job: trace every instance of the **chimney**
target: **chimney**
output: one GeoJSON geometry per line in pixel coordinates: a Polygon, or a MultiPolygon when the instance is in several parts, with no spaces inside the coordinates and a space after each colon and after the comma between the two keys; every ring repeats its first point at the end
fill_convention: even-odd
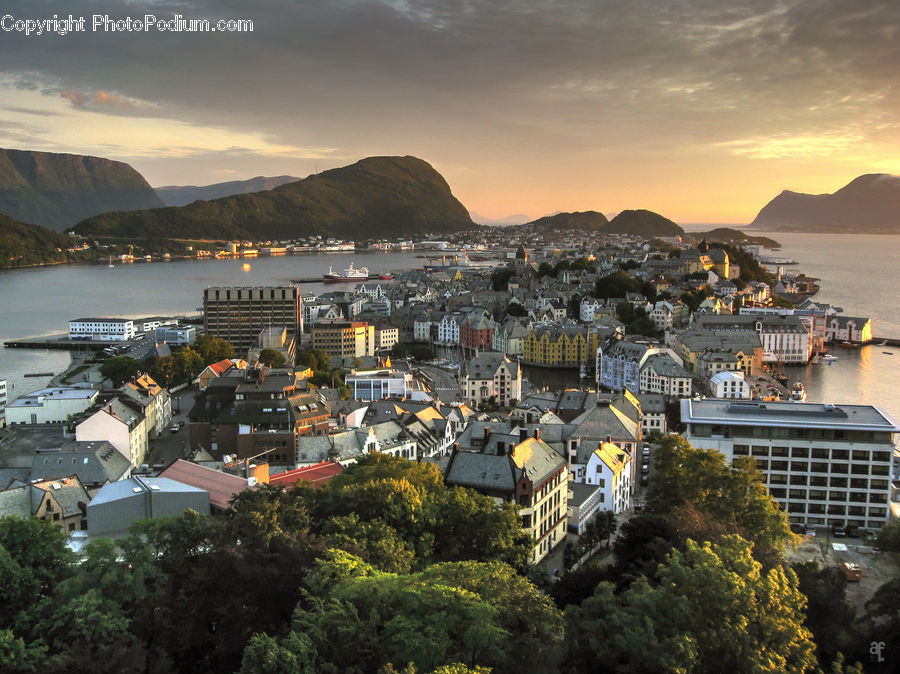
{"type": "Polygon", "coordinates": [[[540,440],[540,428],[538,427],[536,427],[534,433],[534,438],[538,440],[540,440]]]}
{"type": "Polygon", "coordinates": [[[527,438],[528,433],[527,428],[523,427],[520,427],[519,432],[519,443],[524,442],[527,438]]]}
{"type": "Polygon", "coordinates": [[[612,444],[612,442],[611,435],[608,435],[606,441],[608,443],[612,444]]]}
{"type": "Polygon", "coordinates": [[[485,446],[486,446],[491,436],[491,430],[490,426],[486,426],[484,429],[484,442],[485,446]]]}

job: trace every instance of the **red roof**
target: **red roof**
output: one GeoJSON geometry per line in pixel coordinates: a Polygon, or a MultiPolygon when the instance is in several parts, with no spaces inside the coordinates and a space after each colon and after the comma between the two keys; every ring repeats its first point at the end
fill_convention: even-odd
{"type": "Polygon", "coordinates": [[[217,376],[221,376],[231,369],[234,365],[231,360],[225,359],[218,362],[211,364],[208,366],[217,376]]]}
{"type": "Polygon", "coordinates": [[[248,483],[247,479],[232,475],[183,460],[179,459],[158,475],[163,477],[207,491],[210,495],[210,505],[225,509],[229,508],[229,502],[233,495],[248,488],[248,483]]]}
{"type": "Polygon", "coordinates": [[[330,462],[323,462],[269,476],[269,484],[293,489],[297,482],[302,480],[311,482],[313,487],[317,488],[329,482],[337,475],[344,471],[342,464],[330,462]]]}

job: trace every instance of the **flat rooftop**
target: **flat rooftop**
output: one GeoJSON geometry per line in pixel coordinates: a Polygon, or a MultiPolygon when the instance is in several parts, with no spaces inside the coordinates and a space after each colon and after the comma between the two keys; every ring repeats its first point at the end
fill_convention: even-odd
{"type": "Polygon", "coordinates": [[[777,427],[791,427],[864,430],[886,432],[900,432],[900,427],[892,417],[877,406],[786,402],[742,401],[715,399],[692,400],[685,399],[681,401],[681,418],[683,423],[698,423],[777,427]]]}

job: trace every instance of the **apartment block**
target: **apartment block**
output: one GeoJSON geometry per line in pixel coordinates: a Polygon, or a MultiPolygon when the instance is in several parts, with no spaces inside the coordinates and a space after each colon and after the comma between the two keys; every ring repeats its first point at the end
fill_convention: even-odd
{"type": "Polygon", "coordinates": [[[299,286],[293,285],[277,286],[235,287],[209,287],[205,289],[203,298],[204,326],[206,333],[222,338],[232,344],[238,353],[246,353],[263,329],[272,326],[284,326],[298,336],[303,330],[302,298],[299,286]]]}
{"type": "Polygon", "coordinates": [[[833,525],[878,528],[889,518],[891,465],[894,452],[894,434],[900,431],[896,421],[876,406],[715,400],[681,400],[681,418],[687,429],[685,437],[693,446],[721,451],[729,462],[740,456],[752,456],[764,475],[770,494],[787,512],[792,522],[814,525],[833,525]]]}

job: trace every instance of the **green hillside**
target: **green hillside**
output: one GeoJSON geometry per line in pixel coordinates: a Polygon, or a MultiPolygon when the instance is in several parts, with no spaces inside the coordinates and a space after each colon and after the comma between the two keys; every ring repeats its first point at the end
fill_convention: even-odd
{"type": "Polygon", "coordinates": [[[18,222],[0,213],[0,267],[13,267],[47,263],[63,262],[78,258],[78,254],[68,253],[67,248],[73,245],[72,239],[66,235],[43,227],[18,222]]]}
{"type": "Polygon", "coordinates": [[[108,211],[157,207],[164,205],[143,177],[128,164],[103,158],[79,155],[0,149],[0,212],[16,220],[61,230],[91,216],[108,211]]]}
{"type": "Polygon", "coordinates": [[[685,232],[679,225],[661,215],[644,209],[624,210],[611,220],[608,226],[604,228],[603,232],[629,234],[650,237],[668,237],[681,235],[685,232]]]}
{"type": "Polygon", "coordinates": [[[79,223],[74,229],[81,235],[134,237],[161,236],[173,238],[216,239],[259,238],[280,240],[312,235],[326,235],[350,238],[369,238],[394,235],[407,236],[430,232],[460,230],[473,225],[467,210],[452,194],[444,178],[422,159],[408,157],[371,157],[346,167],[331,170],[264,192],[235,195],[210,201],[198,201],[182,207],[102,214],[79,223]]]}

